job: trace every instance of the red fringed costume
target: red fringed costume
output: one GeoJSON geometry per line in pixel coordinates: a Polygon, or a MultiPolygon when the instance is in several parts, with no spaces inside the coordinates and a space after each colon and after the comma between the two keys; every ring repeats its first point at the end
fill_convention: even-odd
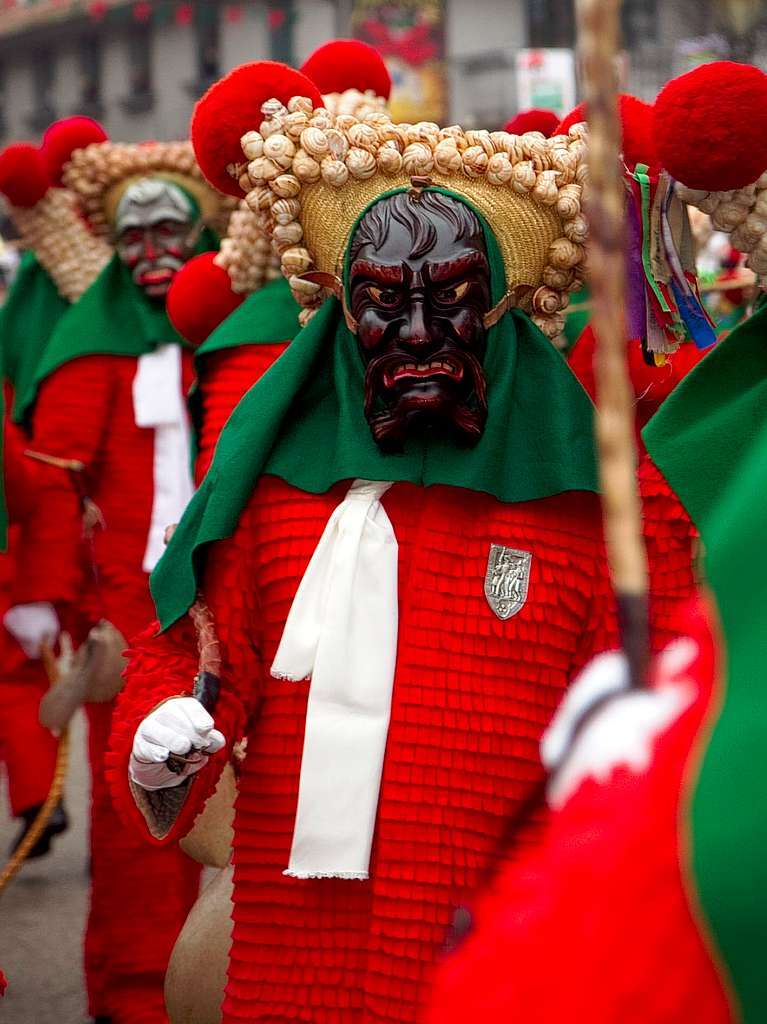
{"type": "MultiPolygon", "coordinates": [[[[541,776],[536,744],[571,675],[595,652],[615,643],[595,497],[581,494],[510,506],[468,491],[395,484],[383,500],[399,541],[400,617],[397,669],[377,831],[377,846],[369,882],[299,881],[283,877],[293,830],[308,684],[274,680],[268,673],[295,590],[328,519],[348,488],[342,483],[320,497],[309,495],[267,476],[259,484],[234,536],[213,550],[204,590],[227,655],[226,685],[215,719],[227,738],[249,737],[235,824],[236,903],[234,941],[224,1020],[288,1019],[302,1005],[314,1024],[381,1019],[415,1020],[435,957],[456,907],[475,886],[508,818],[541,776]],[[481,592],[489,545],[507,537],[535,552],[529,602],[505,624],[497,620],[481,592]]],[[[186,691],[195,672],[194,639],[185,623],[156,639],[146,632],[134,651],[113,739],[116,793],[122,811],[144,828],[127,784],[126,764],[137,724],[159,701],[186,691]]],[[[184,835],[215,783],[218,772],[211,769],[196,785],[170,838],[184,835]]]]}
{"type": "Polygon", "coordinates": [[[200,425],[197,437],[198,449],[195,464],[195,480],[199,483],[209,467],[220,433],[232,411],[246,392],[268,369],[287,347],[287,343],[274,344],[246,344],[209,353],[203,357],[204,363],[199,369],[198,385],[200,392],[200,425]]]}
{"type": "Polygon", "coordinates": [[[714,642],[704,608],[691,606],[678,628],[699,645],[699,653],[688,674],[698,689],[693,703],[655,741],[650,771],[634,772],[618,764],[608,780],[586,779],[552,820],[543,843],[516,864],[510,864],[478,909],[475,930],[439,973],[426,1023],[455,1024],[471,1019],[493,1024],[519,1021],[555,1024],[567,1020],[614,1024],[646,1020],[654,1024],[690,1021],[702,1024],[729,1024],[732,1018],[726,993],[688,887],[687,866],[680,854],[679,817],[685,812],[685,773],[696,770],[689,759],[711,701],[717,661],[714,642]],[[556,983],[550,977],[552,963],[556,965],[556,983]]]}
{"type": "MultiPolygon", "coordinates": [[[[106,526],[93,534],[93,559],[101,615],[127,637],[140,630],[153,615],[147,574],[141,569],[153,501],[153,431],[136,427],[130,390],[138,362],[132,357],[93,355],[68,362],[42,383],[35,410],[33,448],[54,456],[80,460],[85,466],[86,491],[103,515],[106,526]]],[[[87,704],[92,791],[91,820],[91,905],[85,949],[85,963],[91,1009],[111,1016],[116,1024],[156,1024],[165,1020],[162,979],[175,938],[197,894],[199,867],[178,851],[153,852],[119,823],[104,783],[104,760],[114,704],[87,704]]],[[[67,472],[41,464],[34,470],[39,499],[25,527],[30,543],[20,550],[25,570],[15,583],[15,603],[45,599],[55,601],[63,610],[78,605],[82,592],[81,504],[67,472]]],[[[191,384],[191,355],[184,354],[185,388],[191,384]]]]}
{"type": "MultiPolygon", "coordinates": [[[[15,817],[45,801],[54,773],[57,746],[56,739],[38,722],[38,704],[48,687],[48,680],[41,661],[27,658],[17,640],[0,624],[0,707],[0,759],[5,763],[11,812],[15,817]]],[[[20,522],[29,512],[32,505],[27,461],[23,456],[25,441],[18,428],[6,419],[3,440],[3,464],[9,519],[8,550],[0,555],[0,620],[11,603],[11,593],[14,583],[27,569],[17,558],[20,522]]]]}
{"type": "MultiPolygon", "coordinates": [[[[635,432],[638,451],[643,452],[644,446],[641,436],[642,429],[681,380],[706,355],[706,350],[701,350],[691,343],[682,344],[677,351],[668,357],[665,366],[649,366],[644,360],[640,341],[634,338],[627,346],[629,372],[635,398],[635,432]]],[[[596,402],[596,386],[593,362],[595,351],[595,338],[591,327],[587,326],[568,356],[570,366],[592,399],[596,402]]]]}
{"type": "MultiPolygon", "coordinates": [[[[384,175],[360,189],[350,176],[340,204],[330,185],[301,184],[301,212],[332,198],[340,218],[302,221],[306,249],[283,252],[283,271],[302,262],[333,283],[336,257],[346,255],[348,279],[335,282],[335,294],[355,293],[355,274],[375,277],[380,249],[390,284],[370,288],[377,315],[401,302],[401,342],[414,364],[389,364],[434,382],[432,323],[423,313],[423,283],[400,299],[392,263],[405,276],[413,260],[438,249],[448,287],[434,293],[445,318],[473,312],[448,257],[453,236],[464,266],[484,266],[492,314],[485,314],[490,409],[484,435],[474,448],[430,447],[443,424],[394,455],[371,438],[372,402],[364,414],[360,348],[375,349],[385,331],[363,328],[358,313],[323,295],[311,281],[294,280],[294,295],[317,313],[262,382],[246,395],[222,433],[213,464],[152,580],[164,634],[154,626],[135,641],[113,731],[110,782],[121,813],[158,844],[183,836],[213,789],[234,741],[247,737],[234,825],[234,926],[223,1022],[306,1020],[315,1024],[368,1024],[382,1020],[416,1022],[456,909],[470,899],[499,848],[507,823],[540,782],[539,737],[573,675],[597,652],[615,645],[615,626],[593,470],[591,411],[585,396],[548,342],[562,330],[558,310],[529,319],[507,304],[516,282],[516,263],[498,250],[516,215],[497,212],[518,202],[508,191],[457,172],[440,193],[422,196],[423,178],[392,179],[384,175]],[[336,865],[286,875],[294,856],[309,737],[320,661],[310,682],[274,668],[326,527],[358,479],[392,482],[379,501],[396,540],[396,635],[391,706],[368,872],[346,868],[345,848],[336,865]],[[220,695],[212,716],[229,745],[179,787],[144,788],[127,772],[138,764],[167,773],[165,749],[157,762],[132,758],[137,730],[161,703],[190,692],[198,667],[197,635],[184,611],[198,588],[211,613],[220,644],[220,695]],[[494,545],[512,558],[528,555],[523,598],[506,616],[492,601],[494,545]],[[519,464],[484,462],[487,438],[502,423],[498,446],[515,453],[519,464]],[[567,473],[537,490],[536,471],[542,466],[567,467],[567,473]],[[348,239],[367,230],[377,238],[359,259],[348,239]],[[471,219],[472,239],[463,230],[467,211],[480,212],[490,226],[471,219]],[[478,256],[477,231],[494,244],[478,256]],[[392,208],[403,231],[386,222],[392,208]],[[378,209],[369,197],[388,193],[378,209]],[[563,426],[546,433],[558,415],[563,426]]],[[[225,187],[225,168],[238,166],[243,145],[257,155],[261,143],[251,111],[277,94],[287,106],[271,103],[274,149],[302,112],[289,98],[305,96],[317,107],[311,84],[284,69],[273,81],[269,64],[238,70],[201,102],[192,132],[205,172],[225,187]]],[[[689,537],[662,518],[663,481],[653,480],[659,494],[656,533],[669,552],[659,568],[659,592],[690,587],[689,537]]],[[[348,735],[369,727],[362,696],[373,674],[365,663],[332,710],[348,735]]],[[[250,185],[275,202],[258,173],[270,164],[256,156],[249,165],[250,185]]],[[[336,602],[335,561],[322,605],[336,602]]],[[[541,815],[533,815],[518,842],[530,843],[541,815]]],[[[541,269],[550,243],[540,221],[541,269]]],[[[359,595],[363,621],[371,604],[368,591],[359,595]]],[[[382,138],[398,133],[378,114],[382,138]]],[[[306,647],[323,644],[308,632],[306,647]]],[[[663,621],[663,602],[652,613],[663,621]]]]}
{"type": "MultiPolygon", "coordinates": [[[[26,521],[19,556],[25,568],[14,587],[13,602],[54,601],[62,621],[83,604],[81,561],[84,554],[91,567],[99,617],[107,620],[128,638],[153,617],[146,570],[158,481],[174,501],[188,486],[188,451],[183,432],[183,402],[193,377],[191,352],[179,352],[181,340],[168,322],[163,299],[153,302],[151,289],[169,273],[153,263],[162,251],[166,268],[191,256],[180,246],[161,249],[153,232],[152,203],[145,198],[146,221],[133,211],[133,233],[142,236],[137,257],[115,253],[104,272],[60,320],[38,371],[31,448],[39,457],[29,460],[37,501],[26,521]],[[96,504],[102,520],[89,541],[83,537],[83,497],[96,504]],[[59,468],[55,459],[80,462],[81,470],[59,468]],[[177,419],[167,420],[169,406],[177,419]]],[[[108,1017],[113,1024],[166,1024],[162,983],[171,949],[198,892],[199,866],[177,850],[150,850],[120,823],[106,788],[104,762],[115,702],[87,705],[92,792],[90,852],[91,902],[85,945],[85,969],[91,1015],[108,1017]]],[[[221,206],[194,169],[190,151],[181,144],[121,147],[121,160],[110,159],[112,143],[102,142],[88,148],[90,162],[78,163],[82,153],[67,136],[57,149],[59,134],[51,133],[47,154],[82,200],[95,231],[104,232],[109,222],[121,238],[115,196],[124,198],[143,173],[141,185],[171,218],[185,210],[182,226],[199,225],[201,247],[207,242],[204,220],[218,215],[221,206]],[[186,191],[162,178],[179,170],[186,191]]]]}

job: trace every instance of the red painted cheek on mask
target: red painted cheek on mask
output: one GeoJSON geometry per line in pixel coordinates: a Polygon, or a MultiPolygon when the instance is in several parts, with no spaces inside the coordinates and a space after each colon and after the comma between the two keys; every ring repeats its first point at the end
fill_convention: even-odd
{"type": "Polygon", "coordinates": [[[164,254],[180,260],[184,258],[184,250],[181,243],[169,243],[164,248],[164,254]]]}
{"type": "Polygon", "coordinates": [[[478,311],[464,308],[445,318],[450,322],[452,330],[455,336],[468,347],[473,346],[482,330],[482,317],[478,311]]]}
{"type": "Polygon", "coordinates": [[[141,252],[133,248],[123,252],[123,260],[126,266],[131,270],[135,268],[143,258],[141,252]]]}

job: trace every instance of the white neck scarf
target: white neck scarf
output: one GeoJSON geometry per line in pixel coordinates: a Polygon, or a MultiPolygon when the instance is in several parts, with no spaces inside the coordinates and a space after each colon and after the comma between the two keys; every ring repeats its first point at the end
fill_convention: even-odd
{"type": "Polygon", "coordinates": [[[392,483],[356,480],[329,520],[296,593],[271,671],[275,677],[296,681],[311,677],[297,810],[289,865],[285,874],[300,878],[333,877],[367,879],[387,737],[396,660],[398,624],[398,546],[392,525],[379,500],[392,483]]]}
{"type": "Polygon", "coordinates": [[[140,356],[132,390],[135,422],[138,427],[154,428],[153,499],[151,519],[142,567],[145,572],[152,572],[164,550],[165,527],[178,522],[193,493],[193,485],[190,468],[190,444],[188,420],[182,394],[182,368],[180,346],[169,343],[160,345],[152,352],[140,356]]]}

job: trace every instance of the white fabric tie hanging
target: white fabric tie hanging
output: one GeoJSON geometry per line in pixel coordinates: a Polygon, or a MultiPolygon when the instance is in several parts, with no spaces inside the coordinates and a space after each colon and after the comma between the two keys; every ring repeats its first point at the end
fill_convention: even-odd
{"type": "Polygon", "coordinates": [[[154,429],[153,500],[151,519],[142,567],[145,572],[152,572],[164,550],[164,535],[167,526],[178,522],[194,491],[190,467],[190,441],[188,420],[182,394],[182,373],[181,350],[177,344],[161,344],[152,352],[140,356],[132,390],[136,426],[154,429]]]}
{"type": "Polygon", "coordinates": [[[297,590],[271,671],[273,676],[289,680],[311,679],[308,701],[296,818],[287,875],[300,878],[367,879],[389,722],[396,661],[398,625],[398,549],[393,527],[379,500],[392,483],[356,480],[331,516],[297,590]]]}

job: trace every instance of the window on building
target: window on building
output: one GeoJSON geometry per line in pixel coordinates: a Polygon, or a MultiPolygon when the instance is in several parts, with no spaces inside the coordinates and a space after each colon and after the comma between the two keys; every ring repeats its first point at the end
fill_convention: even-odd
{"type": "Polygon", "coordinates": [[[221,48],[221,13],[219,4],[213,0],[195,3],[194,16],[194,26],[196,57],[196,80],[190,84],[190,91],[197,96],[201,94],[222,76],[221,48]]]}
{"type": "Polygon", "coordinates": [[[78,49],[81,80],[81,91],[78,112],[94,117],[101,117],[103,113],[102,100],[102,40],[100,35],[96,33],[88,33],[80,36],[78,49]]]}
{"type": "Polygon", "coordinates": [[[131,26],[127,38],[128,73],[129,89],[128,95],[121,101],[125,112],[138,114],[144,113],[151,109],[154,103],[152,64],[152,28],[150,22],[137,22],[131,26]]]}
{"type": "Polygon", "coordinates": [[[575,21],[574,0],[527,0],[529,46],[534,48],[555,47],[573,47],[575,39],[575,21]]]}
{"type": "Polygon", "coordinates": [[[29,128],[36,132],[42,131],[53,121],[58,117],[54,104],[54,95],[56,68],[54,50],[50,47],[40,47],[33,53],[31,68],[34,103],[34,108],[27,120],[29,128]]]}

